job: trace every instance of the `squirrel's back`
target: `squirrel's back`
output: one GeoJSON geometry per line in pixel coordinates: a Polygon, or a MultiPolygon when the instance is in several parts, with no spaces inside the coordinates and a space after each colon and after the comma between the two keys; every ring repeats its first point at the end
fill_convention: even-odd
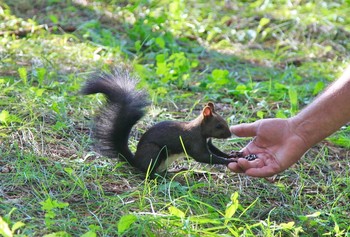
{"type": "Polygon", "coordinates": [[[80,92],[87,95],[90,94],[101,93],[105,95],[107,99],[107,104],[101,110],[99,115],[97,115],[95,124],[94,135],[100,142],[100,149],[104,154],[111,155],[119,154],[130,163],[132,163],[133,154],[128,147],[128,140],[131,129],[136,124],[138,120],[142,118],[145,112],[144,109],[149,103],[146,91],[137,89],[136,88],[138,81],[136,77],[131,75],[128,70],[120,68],[115,68],[109,72],[103,72],[92,76],[90,80],[88,80],[80,92]]]}

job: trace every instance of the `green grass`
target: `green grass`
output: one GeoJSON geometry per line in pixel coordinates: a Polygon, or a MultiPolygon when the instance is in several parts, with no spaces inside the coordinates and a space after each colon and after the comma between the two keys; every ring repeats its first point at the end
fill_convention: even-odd
{"type": "MultiPolygon", "coordinates": [[[[349,125],[344,126],[340,131],[311,149],[299,163],[275,177],[274,183],[228,172],[225,167],[204,165],[186,159],[176,163],[182,167],[188,167],[187,171],[154,180],[143,180],[142,175],[125,163],[103,157],[95,152],[90,134],[94,112],[103,103],[100,96],[84,97],[78,94],[80,87],[92,72],[117,64],[131,66],[141,79],[141,85],[149,90],[152,101],[148,116],[137,125],[129,145],[134,149],[141,134],[155,122],[171,119],[187,120],[196,116],[205,102],[214,101],[219,112],[232,124],[255,121],[260,118],[292,116],[305,106],[339,75],[350,60],[350,24],[348,15],[349,1],[158,1],[88,1],[36,1],[2,0],[0,7],[0,235],[9,236],[243,236],[350,236],[349,219],[350,184],[349,125]]],[[[224,151],[237,150],[246,144],[247,140],[216,141],[224,151]]]]}

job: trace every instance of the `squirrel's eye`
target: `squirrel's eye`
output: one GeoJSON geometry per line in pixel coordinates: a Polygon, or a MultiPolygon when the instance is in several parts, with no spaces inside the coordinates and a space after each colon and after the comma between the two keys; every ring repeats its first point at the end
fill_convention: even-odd
{"type": "Polygon", "coordinates": [[[223,125],[221,124],[217,124],[216,127],[216,129],[222,129],[223,127],[223,125]]]}

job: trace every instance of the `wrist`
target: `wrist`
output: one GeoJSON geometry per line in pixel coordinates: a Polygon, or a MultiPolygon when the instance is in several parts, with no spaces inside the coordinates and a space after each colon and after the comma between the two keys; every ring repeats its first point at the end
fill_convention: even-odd
{"type": "Polygon", "coordinates": [[[318,132],[314,132],[318,130],[315,126],[316,122],[301,117],[301,115],[299,114],[289,119],[290,126],[293,133],[299,137],[303,142],[305,146],[305,151],[313,146],[318,142],[319,142],[319,138],[315,136],[318,132]]]}

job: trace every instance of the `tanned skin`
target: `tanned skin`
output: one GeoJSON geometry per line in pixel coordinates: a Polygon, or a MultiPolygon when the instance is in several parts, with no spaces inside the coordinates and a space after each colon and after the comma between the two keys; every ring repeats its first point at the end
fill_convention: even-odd
{"type": "Polygon", "coordinates": [[[340,78],[333,83],[310,104],[295,116],[287,119],[264,119],[251,123],[241,124],[230,127],[231,132],[236,135],[242,137],[255,137],[242,151],[244,156],[253,153],[257,155],[258,159],[251,161],[244,159],[238,159],[238,163],[231,163],[227,166],[233,171],[239,173],[244,173],[250,176],[259,177],[267,177],[272,176],[281,172],[288,168],[299,160],[307,150],[333,133],[350,121],[350,66],[344,72],[340,78]]]}

